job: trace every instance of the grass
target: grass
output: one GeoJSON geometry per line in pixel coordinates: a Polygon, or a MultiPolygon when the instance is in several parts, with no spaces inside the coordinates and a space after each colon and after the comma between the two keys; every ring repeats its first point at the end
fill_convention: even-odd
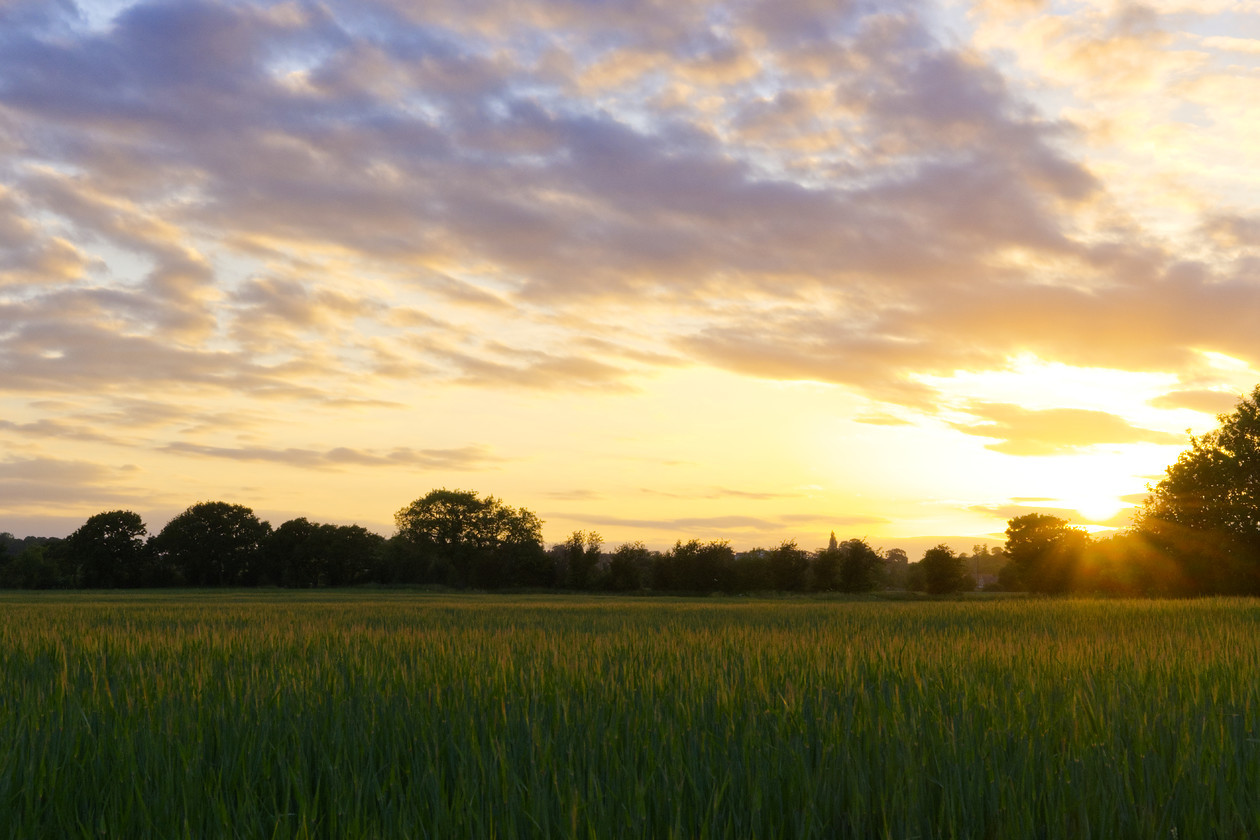
{"type": "Polygon", "coordinates": [[[1260,835],[1260,734],[1260,605],[1243,600],[874,602],[639,599],[284,592],[1,595],[0,613],[0,837],[548,837],[935,838],[1240,837],[1260,835]]]}

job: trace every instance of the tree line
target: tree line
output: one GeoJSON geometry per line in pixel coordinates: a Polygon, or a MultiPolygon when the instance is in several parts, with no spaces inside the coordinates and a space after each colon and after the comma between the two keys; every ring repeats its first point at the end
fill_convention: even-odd
{"type": "Polygon", "coordinates": [[[598,532],[576,530],[565,541],[545,549],[538,515],[473,491],[441,489],[432,491],[396,513],[397,532],[389,539],[360,527],[313,523],[302,517],[273,528],[247,507],[223,502],[198,502],[174,518],[157,534],[149,535],[140,515],[126,509],[95,514],[65,540],[0,537],[0,588],[329,587],[361,585],[428,585],[477,590],[532,589],[620,592],[708,593],[793,592],[864,592],[895,587],[945,593],[976,586],[966,571],[981,559],[987,569],[1001,557],[1000,551],[977,546],[975,556],[957,554],[945,545],[935,547],[913,564],[902,549],[878,550],[863,539],[837,540],[833,532],[827,546],[811,552],[788,540],[775,547],[736,552],[726,540],[678,540],[669,551],[653,551],[640,542],[627,542],[607,551],[598,532]]]}
{"type": "Polygon", "coordinates": [[[939,544],[913,563],[901,549],[877,550],[864,539],[837,540],[833,532],[826,547],[808,551],[793,541],[737,553],[726,540],[680,540],[664,553],[631,541],[606,552],[600,534],[577,530],[563,542],[546,549],[536,513],[472,491],[436,489],[396,513],[396,533],[388,539],[363,528],[290,520],[273,529],[245,506],[207,501],[191,506],[151,536],[138,513],[120,510],[97,513],[65,540],[0,536],[0,588],[67,588],[427,585],[486,590],[532,588],[588,591],[697,593],[800,592],[864,592],[889,588],[945,594],[975,588],[980,581],[968,573],[997,573],[987,588],[1048,593],[1098,593],[1128,595],[1260,594],[1260,385],[1210,432],[1190,439],[1190,446],[1153,489],[1131,527],[1098,540],[1061,518],[1035,512],[1009,520],[1004,548],[975,547],[971,556],[939,544]]]}

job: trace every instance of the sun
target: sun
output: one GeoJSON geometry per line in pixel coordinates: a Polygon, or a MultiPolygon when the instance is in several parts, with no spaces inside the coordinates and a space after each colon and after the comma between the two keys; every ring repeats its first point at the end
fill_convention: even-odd
{"type": "Polygon", "coordinates": [[[1089,522],[1098,523],[1108,522],[1121,512],[1131,506],[1115,496],[1107,494],[1083,494],[1063,499],[1064,506],[1076,511],[1089,522]]]}

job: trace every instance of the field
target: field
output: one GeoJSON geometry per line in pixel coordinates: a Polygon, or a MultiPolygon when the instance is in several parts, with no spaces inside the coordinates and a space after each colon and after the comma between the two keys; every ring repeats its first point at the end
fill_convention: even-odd
{"type": "Polygon", "coordinates": [[[1260,605],[1241,600],[876,602],[627,599],[278,592],[0,595],[0,836],[20,837],[853,838],[918,837],[1170,838],[1260,836],[1260,605]]]}

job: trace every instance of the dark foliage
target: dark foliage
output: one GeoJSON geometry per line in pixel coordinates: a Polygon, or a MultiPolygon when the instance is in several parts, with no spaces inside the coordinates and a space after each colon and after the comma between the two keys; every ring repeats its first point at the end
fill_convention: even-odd
{"type": "Polygon", "coordinates": [[[221,502],[206,502],[193,505],[170,521],[151,542],[159,567],[169,574],[174,582],[191,586],[248,586],[275,582],[266,579],[263,546],[271,531],[269,524],[259,520],[248,507],[221,502]]]}
{"type": "Polygon", "coordinates": [[[395,516],[399,537],[404,544],[395,548],[394,560],[412,566],[395,570],[405,579],[416,582],[439,583],[461,588],[496,589],[515,586],[554,586],[554,564],[549,562],[542,544],[540,518],[525,508],[512,508],[493,496],[480,498],[476,492],[441,488],[431,492],[402,509],[395,516]]]}
{"type": "Polygon", "coordinates": [[[958,592],[963,589],[966,575],[961,558],[951,549],[942,543],[926,551],[920,563],[922,570],[925,591],[931,594],[945,594],[958,592]]]}

